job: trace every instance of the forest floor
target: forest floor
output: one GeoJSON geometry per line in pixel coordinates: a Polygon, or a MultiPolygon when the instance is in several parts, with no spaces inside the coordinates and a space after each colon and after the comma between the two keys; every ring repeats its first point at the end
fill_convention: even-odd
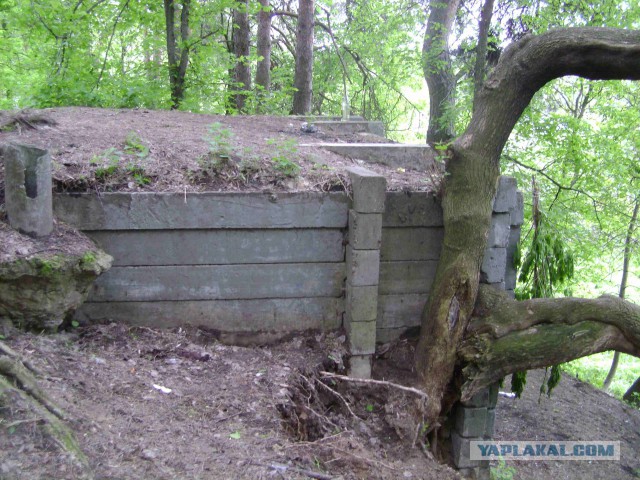
{"type": "MultiPolygon", "coordinates": [[[[299,336],[277,345],[248,348],[221,344],[208,332],[197,329],[157,330],[114,324],[77,327],[54,335],[14,333],[5,342],[41,372],[40,383],[66,412],[87,460],[83,463],[68,456],[41,428],[43,420],[20,401],[0,402],[0,479],[271,479],[337,478],[348,479],[460,479],[455,471],[431,459],[416,443],[413,410],[417,398],[394,388],[356,384],[319,377],[322,370],[343,371],[344,337],[337,333],[299,336]]],[[[265,117],[218,117],[175,112],[104,110],[73,107],[16,113],[0,112],[0,144],[10,140],[49,149],[54,161],[54,187],[59,191],[168,191],[243,190],[247,191],[342,190],[349,188],[345,167],[364,164],[359,160],[338,156],[319,148],[298,145],[340,141],[381,142],[385,140],[366,134],[340,136],[321,132],[305,133],[300,119],[265,117]]],[[[640,412],[588,385],[566,377],[550,398],[537,396],[544,372],[532,372],[522,400],[501,397],[497,408],[496,440],[620,440],[622,456],[620,462],[513,462],[515,479],[640,479],[640,412]]],[[[374,377],[408,385],[414,380],[411,343],[405,340],[392,345],[374,364],[374,377]]],[[[403,171],[369,163],[366,167],[386,175],[390,189],[434,190],[437,179],[429,172],[403,171]]],[[[0,165],[0,204],[3,200],[3,177],[0,165]]],[[[0,240],[0,254],[10,244],[0,240]]]]}
{"type": "MultiPolygon", "coordinates": [[[[276,478],[389,479],[409,478],[434,480],[460,478],[455,471],[426,457],[422,449],[414,445],[411,410],[415,397],[398,389],[325,380],[322,388],[317,373],[340,357],[342,337],[337,334],[299,336],[277,345],[248,348],[220,344],[206,331],[195,329],[158,330],[114,324],[82,327],[50,336],[19,333],[6,342],[42,373],[40,383],[66,412],[88,461],[83,467],[65,454],[39,428],[40,420],[18,402],[0,406],[0,478],[5,479],[265,479],[276,478]]],[[[510,478],[535,480],[639,478],[640,412],[594,388],[566,376],[550,398],[537,396],[543,372],[530,372],[529,384],[521,400],[500,397],[496,418],[496,440],[620,440],[622,460],[597,462],[565,461],[510,462],[516,473],[510,478]]],[[[405,340],[393,345],[374,365],[374,377],[407,384],[411,377],[412,344],[405,340]]]]}

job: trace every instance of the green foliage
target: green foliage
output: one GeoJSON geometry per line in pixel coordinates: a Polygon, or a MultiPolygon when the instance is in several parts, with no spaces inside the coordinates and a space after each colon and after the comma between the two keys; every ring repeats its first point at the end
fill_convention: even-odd
{"type": "Polygon", "coordinates": [[[503,459],[499,459],[497,467],[492,467],[490,470],[490,476],[491,480],[512,480],[517,472],[516,468],[512,466],[507,466],[505,461],[503,459]]]}
{"type": "MultiPolygon", "coordinates": [[[[597,388],[602,388],[604,380],[609,370],[611,363],[613,352],[604,352],[572,361],[563,365],[564,371],[582,381],[590,383],[597,388]]],[[[610,392],[617,398],[621,399],[627,390],[637,378],[640,371],[640,359],[624,354],[620,355],[618,368],[614,379],[610,387],[610,392]]]]}
{"type": "Polygon", "coordinates": [[[266,143],[274,149],[274,153],[271,154],[271,161],[273,164],[275,169],[287,177],[295,177],[298,173],[300,169],[299,165],[295,163],[292,159],[296,157],[298,153],[297,147],[297,143],[295,139],[289,139],[282,141],[274,139],[268,139],[266,143]]]}
{"type": "Polygon", "coordinates": [[[130,154],[140,158],[146,158],[149,153],[149,147],[144,144],[136,132],[132,131],[127,134],[127,136],[125,140],[124,153],[130,154]]]}
{"type": "Polygon", "coordinates": [[[511,388],[512,392],[516,394],[516,398],[520,398],[524,390],[526,383],[527,371],[521,372],[516,372],[512,374],[511,383],[511,388]]]}
{"type": "Polygon", "coordinates": [[[514,258],[518,263],[515,267],[520,269],[518,279],[520,283],[517,293],[518,299],[541,298],[553,297],[558,289],[566,285],[568,281],[572,279],[574,274],[574,256],[567,248],[561,237],[549,224],[545,215],[541,213],[539,217],[538,230],[533,233],[531,242],[528,246],[528,251],[520,261],[520,253],[514,258]]]}

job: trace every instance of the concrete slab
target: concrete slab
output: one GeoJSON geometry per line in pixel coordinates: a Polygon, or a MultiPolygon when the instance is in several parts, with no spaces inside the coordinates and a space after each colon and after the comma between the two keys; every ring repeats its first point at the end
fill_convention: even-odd
{"type": "Polygon", "coordinates": [[[438,261],[409,261],[407,262],[382,262],[380,265],[380,272],[379,291],[380,295],[397,294],[405,294],[426,293],[430,291],[434,279],[438,261]]]}
{"type": "Polygon", "coordinates": [[[385,177],[381,175],[361,167],[350,167],[346,169],[350,176],[353,193],[353,210],[359,213],[382,213],[385,209],[385,203],[386,181],[385,177]]]}
{"type": "Polygon", "coordinates": [[[436,260],[440,257],[444,233],[444,229],[440,227],[417,227],[415,228],[383,228],[382,232],[381,261],[436,260]]]}
{"type": "Polygon", "coordinates": [[[347,227],[349,200],[345,193],[302,192],[298,193],[190,193],[186,195],[179,193],[105,193],[99,196],[92,194],[54,194],[53,209],[57,218],[81,230],[182,229],[234,228],[238,229],[261,228],[343,228],[347,227]]]}
{"type": "Polygon", "coordinates": [[[370,163],[378,163],[394,168],[402,168],[423,171],[427,171],[433,168],[443,168],[443,165],[435,160],[435,153],[429,145],[415,144],[377,143],[321,143],[310,145],[300,145],[300,147],[310,146],[323,148],[340,155],[347,156],[360,159],[370,163]]]}
{"type": "Polygon", "coordinates": [[[385,209],[383,215],[383,227],[423,227],[436,226],[441,227],[443,224],[442,209],[439,202],[433,193],[423,192],[386,192],[385,209]]]}
{"type": "Polygon", "coordinates": [[[263,229],[259,230],[165,230],[143,231],[139,230],[117,231],[91,231],[85,232],[114,258],[113,266],[188,265],[257,264],[274,263],[297,263],[342,262],[345,254],[344,237],[342,230],[322,229],[292,229],[282,230],[263,229]]]}
{"type": "Polygon", "coordinates": [[[98,302],[113,301],[164,301],[288,298],[319,297],[338,297],[343,295],[345,270],[343,263],[320,263],[314,264],[221,265],[217,266],[157,266],[135,267],[113,267],[97,279],[90,292],[88,301],[98,302]]]}
{"type": "Polygon", "coordinates": [[[346,121],[340,120],[316,120],[311,122],[322,131],[334,132],[342,134],[371,133],[385,138],[385,133],[384,124],[379,121],[351,120],[346,121]]]}

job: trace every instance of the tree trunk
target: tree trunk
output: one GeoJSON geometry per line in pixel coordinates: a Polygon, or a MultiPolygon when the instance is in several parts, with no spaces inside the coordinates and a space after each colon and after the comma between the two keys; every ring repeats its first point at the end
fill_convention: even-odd
{"type": "Polygon", "coordinates": [[[247,96],[246,92],[250,90],[251,86],[251,74],[249,62],[250,48],[250,30],[248,12],[248,0],[243,0],[233,12],[233,31],[232,38],[234,54],[236,58],[236,62],[234,70],[234,76],[235,88],[240,91],[235,94],[235,104],[236,110],[240,113],[246,113],[246,100],[247,96]]]}
{"type": "MultiPolygon", "coordinates": [[[[626,294],[626,289],[628,281],[629,267],[631,256],[631,247],[640,204],[640,199],[636,199],[634,208],[625,239],[623,258],[623,267],[621,283],[620,284],[619,297],[624,299],[626,294]]],[[[604,391],[608,391],[615,375],[618,366],[620,353],[616,351],[609,371],[605,379],[602,387],[604,391]]]]}
{"type": "MultiPolygon", "coordinates": [[[[460,394],[455,384],[462,379],[454,373],[458,356],[476,301],[479,284],[479,274],[491,218],[492,203],[499,173],[499,159],[510,132],[535,93],[550,80],[567,75],[577,75],[592,79],[640,79],[640,32],[601,28],[555,29],[541,36],[527,36],[506,49],[497,65],[478,94],[478,100],[470,124],[462,135],[456,139],[446,153],[448,157],[443,192],[444,239],[442,251],[429,301],[423,315],[421,336],[416,351],[416,365],[422,386],[430,399],[424,414],[430,429],[437,428],[439,415],[446,413],[460,394]]],[[[538,328],[538,333],[522,324],[530,314],[525,307],[513,307],[509,320],[534,337],[546,335],[546,329],[538,328]]],[[[600,329],[607,347],[638,354],[630,345],[631,339],[610,341],[611,329],[618,327],[605,323],[600,329]]],[[[532,360],[520,362],[515,369],[524,370],[535,367],[536,362],[532,360]]],[[[564,299],[533,300],[561,306],[564,299]]],[[[476,387],[478,383],[466,388],[466,395],[476,387]]],[[[566,342],[552,348],[566,349],[566,342]]],[[[583,351],[575,351],[572,355],[581,355],[583,351]]],[[[558,356],[547,352],[550,359],[558,356]]]]}
{"type": "Polygon", "coordinates": [[[272,15],[270,9],[270,0],[260,0],[261,8],[258,14],[257,47],[257,53],[259,57],[257,65],[255,80],[258,98],[258,104],[257,108],[258,112],[263,112],[264,108],[264,100],[270,90],[271,49],[271,27],[272,15]]]}
{"type": "Polygon", "coordinates": [[[489,28],[490,29],[494,3],[494,0],[485,0],[482,8],[479,28],[478,41],[476,51],[476,60],[474,68],[474,107],[477,102],[477,93],[481,88],[484,81],[486,70],[489,28]]]}
{"type": "Polygon", "coordinates": [[[180,47],[176,39],[175,22],[175,4],[174,0],[164,0],[164,5],[166,32],[168,63],[171,97],[171,110],[178,109],[184,97],[186,72],[189,60],[189,49],[187,45],[189,38],[189,24],[190,0],[182,0],[181,4],[180,25],[180,47]]]}
{"type": "Polygon", "coordinates": [[[314,0],[299,0],[298,17],[298,21],[296,35],[296,50],[294,82],[295,93],[294,92],[292,113],[296,115],[304,115],[310,113],[312,102],[313,51],[314,29],[314,13],[315,9],[314,0]]]}
{"type": "Polygon", "coordinates": [[[460,1],[461,0],[430,0],[430,11],[423,43],[422,58],[424,76],[429,90],[429,103],[430,113],[426,142],[432,146],[449,142],[454,136],[454,124],[453,111],[455,104],[455,80],[452,69],[449,51],[448,40],[460,1]]]}

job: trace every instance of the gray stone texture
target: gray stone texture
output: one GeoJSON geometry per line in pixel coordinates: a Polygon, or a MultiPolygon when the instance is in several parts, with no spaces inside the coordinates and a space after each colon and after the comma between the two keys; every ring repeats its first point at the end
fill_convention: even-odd
{"type": "Polygon", "coordinates": [[[440,204],[434,194],[426,192],[387,192],[383,217],[383,227],[442,227],[443,223],[442,209],[440,204]]]}
{"type": "Polygon", "coordinates": [[[350,210],[349,213],[349,245],[353,248],[359,250],[380,250],[382,234],[382,215],[378,213],[369,214],[365,213],[360,213],[350,210]]]}
{"type": "Polygon", "coordinates": [[[470,460],[470,443],[472,439],[462,437],[457,431],[452,431],[451,435],[452,449],[453,462],[456,467],[460,469],[474,468],[479,467],[485,462],[484,461],[470,460]]]}
{"type": "Polygon", "coordinates": [[[487,407],[466,407],[459,404],[456,408],[455,421],[455,426],[456,430],[462,437],[471,438],[483,438],[486,432],[487,414],[487,407]]]}
{"type": "Polygon", "coordinates": [[[375,322],[377,317],[378,303],[378,285],[366,286],[353,286],[347,283],[345,303],[345,313],[347,322],[375,322]]]}
{"type": "Polygon", "coordinates": [[[523,193],[517,190],[516,195],[516,203],[514,207],[510,209],[510,219],[511,225],[515,226],[519,226],[523,224],[524,220],[524,206],[523,193]]]}
{"type": "Polygon", "coordinates": [[[381,261],[433,260],[437,260],[440,256],[444,231],[443,227],[415,227],[413,228],[383,228],[382,233],[381,261]]]}
{"type": "Polygon", "coordinates": [[[282,263],[262,265],[213,265],[114,267],[99,278],[93,286],[89,298],[93,302],[118,302],[208,300],[252,299],[320,297],[338,297],[343,295],[344,263],[286,264],[282,263]]]}
{"type": "Polygon", "coordinates": [[[378,163],[394,168],[402,168],[420,171],[427,171],[435,168],[439,170],[443,169],[443,165],[435,160],[435,155],[433,149],[427,145],[364,143],[322,143],[318,144],[309,145],[317,148],[320,147],[338,154],[362,160],[369,163],[378,163]]]}
{"type": "Polygon", "coordinates": [[[428,294],[406,294],[402,295],[380,295],[378,298],[378,310],[377,315],[378,329],[383,329],[418,326],[421,322],[421,315],[428,298],[428,294]]]}
{"type": "Polygon", "coordinates": [[[322,131],[337,132],[341,134],[370,133],[383,137],[385,136],[385,132],[383,123],[378,121],[371,121],[355,120],[351,118],[347,121],[339,120],[317,120],[313,121],[313,125],[317,126],[322,131]]]}
{"type": "Polygon", "coordinates": [[[485,255],[481,267],[481,282],[490,284],[503,282],[505,278],[506,262],[506,248],[487,248],[485,251],[485,255]]]}
{"type": "Polygon", "coordinates": [[[379,250],[355,250],[349,245],[346,250],[346,274],[347,282],[353,286],[367,286],[378,285],[380,273],[379,250]]]}
{"type": "Polygon", "coordinates": [[[382,213],[385,209],[386,180],[383,176],[361,167],[351,167],[347,168],[350,176],[353,192],[353,210],[359,213],[382,213]]]}
{"type": "Polygon", "coordinates": [[[352,355],[349,360],[349,376],[356,378],[362,378],[366,379],[371,378],[371,364],[372,360],[371,355],[352,355]]]}
{"type": "Polygon", "coordinates": [[[517,187],[515,177],[500,176],[498,182],[498,187],[494,201],[493,211],[497,213],[510,212],[517,203],[516,192],[517,187]]]}
{"type": "Polygon", "coordinates": [[[59,194],[54,196],[54,212],[58,218],[82,230],[147,230],[170,229],[268,229],[311,228],[343,228],[347,226],[349,200],[345,193],[306,192],[302,193],[190,193],[186,195],[177,193],[142,193],[104,193],[99,196],[88,194],[59,194]]]}
{"type": "Polygon", "coordinates": [[[492,220],[487,242],[487,247],[496,248],[506,248],[509,242],[510,234],[510,213],[494,213],[492,216],[492,220]]]}
{"type": "Polygon", "coordinates": [[[52,189],[51,170],[51,158],[49,152],[33,146],[17,144],[5,144],[0,152],[4,158],[5,202],[8,219],[11,226],[20,232],[35,237],[49,236],[53,228],[52,189]]]}
{"type": "Polygon", "coordinates": [[[430,290],[434,278],[437,266],[437,261],[421,261],[417,262],[382,262],[380,265],[380,291],[380,295],[399,294],[426,293],[430,290]]]}
{"type": "Polygon", "coordinates": [[[350,322],[346,323],[346,329],[348,337],[350,354],[354,355],[370,355],[375,353],[376,333],[376,324],[375,320],[370,322],[350,322]]]}
{"type": "Polygon", "coordinates": [[[96,322],[123,321],[129,324],[159,328],[168,328],[183,325],[192,325],[205,327],[223,334],[236,334],[250,337],[255,334],[270,332],[272,339],[285,337],[293,332],[315,329],[326,331],[341,327],[344,308],[344,299],[332,297],[317,297],[313,298],[222,300],[184,301],[116,302],[86,302],[76,313],[76,318],[81,321],[96,322]]]}
{"type": "Polygon", "coordinates": [[[336,229],[222,230],[178,230],[134,231],[136,230],[114,231],[105,230],[85,232],[115,259],[114,266],[187,265],[266,264],[273,263],[306,263],[343,262],[345,253],[343,232],[336,229]]]}

